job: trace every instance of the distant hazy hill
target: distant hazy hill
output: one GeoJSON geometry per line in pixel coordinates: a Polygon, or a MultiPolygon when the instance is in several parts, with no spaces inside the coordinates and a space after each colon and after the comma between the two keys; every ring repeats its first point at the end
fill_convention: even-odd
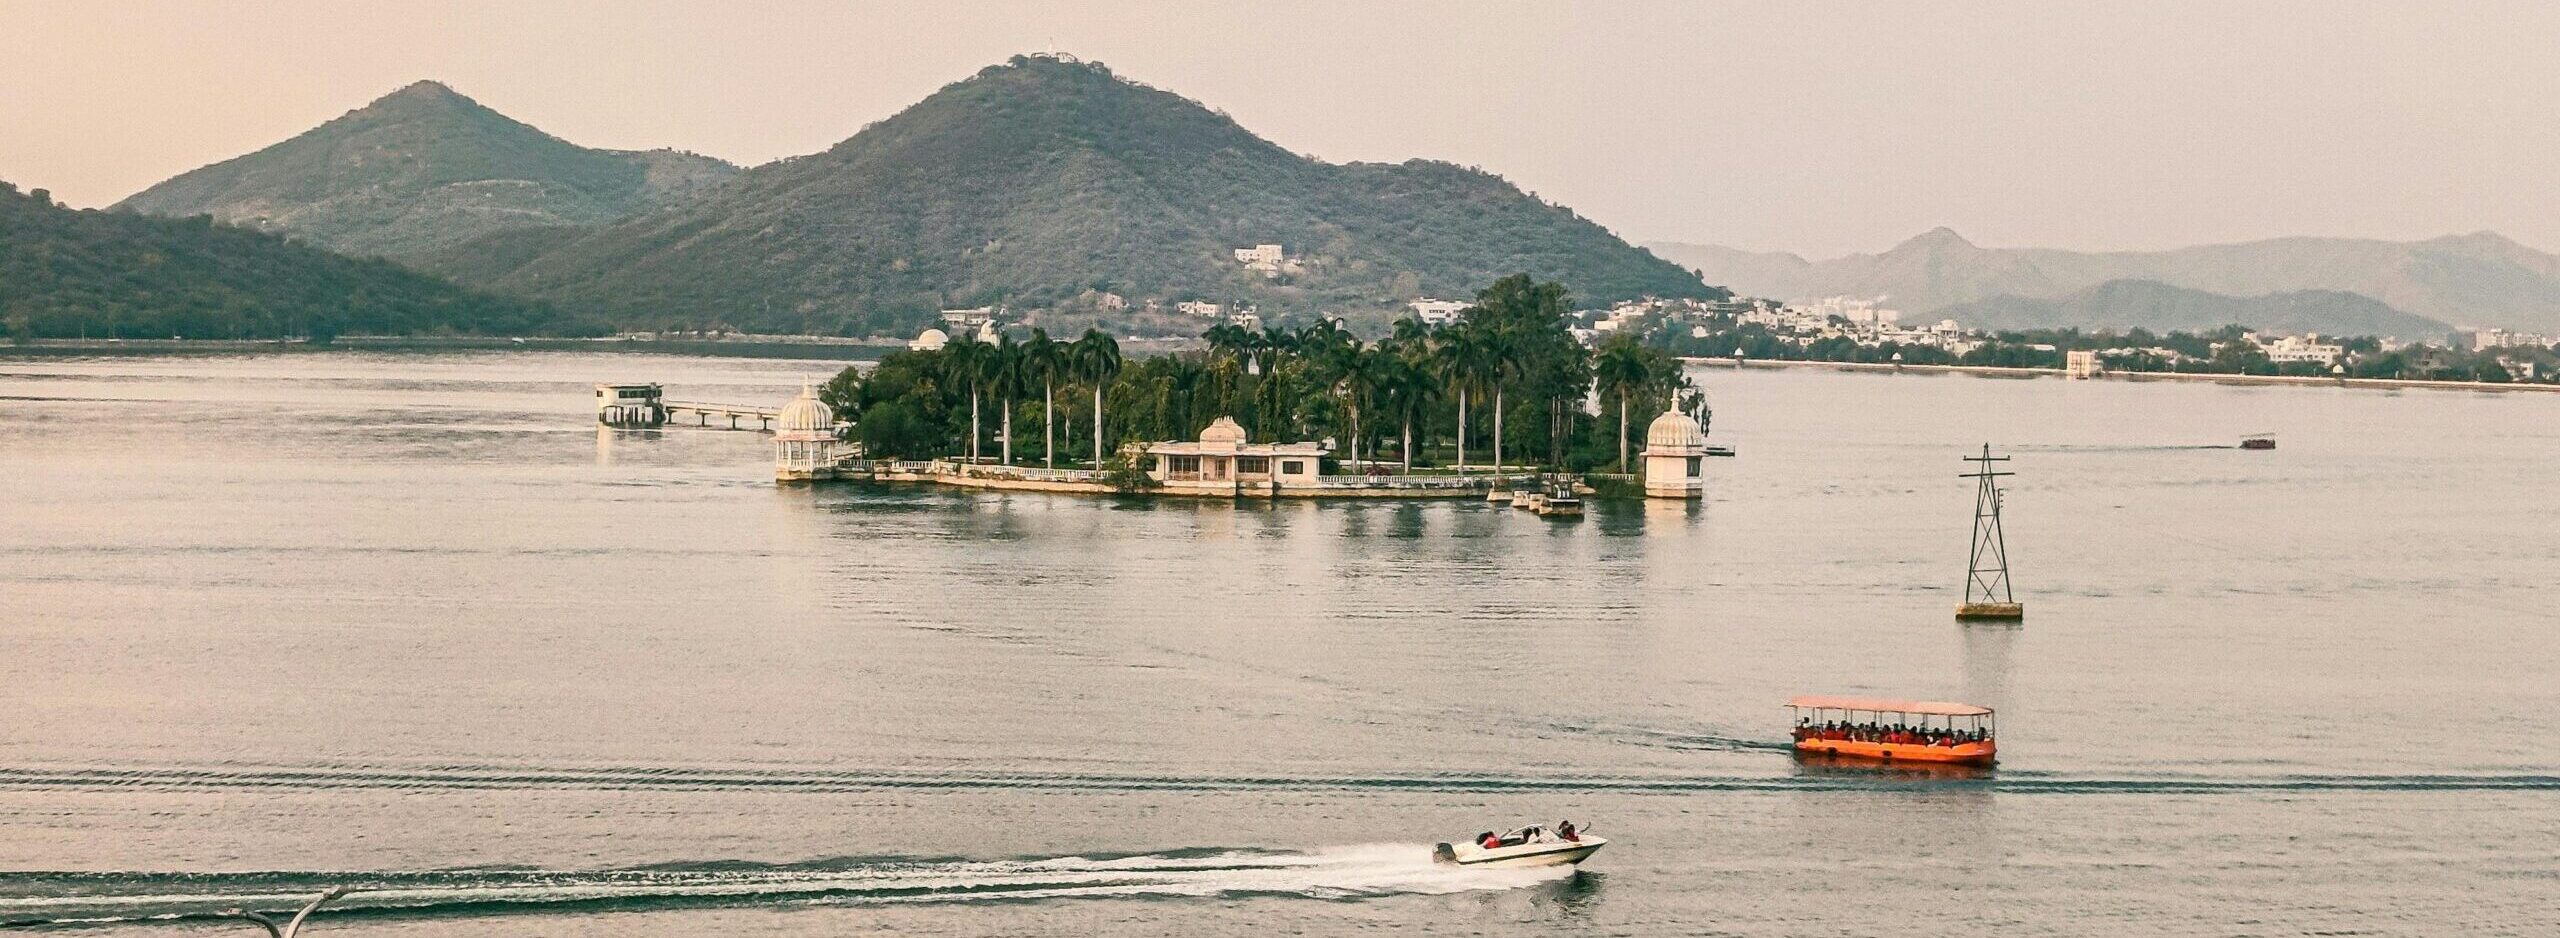
{"type": "Polygon", "coordinates": [[[532,226],[606,223],[721,182],[737,169],[717,159],[672,151],[612,151],[579,147],[504,116],[436,82],[423,80],[284,142],[167,180],[125,200],[119,207],[174,218],[208,213],[219,221],[288,234],[345,253],[402,257],[440,248],[497,230],[532,226]]]}
{"type": "Polygon", "coordinates": [[[0,319],[12,334],[49,337],[134,338],[257,338],[337,332],[527,334],[592,332],[540,304],[476,293],[384,260],[348,258],[267,234],[208,222],[205,218],[165,219],[120,212],[74,211],[0,182],[0,319]]]}
{"type": "Polygon", "coordinates": [[[2560,259],[2487,232],[2412,242],[2327,238],[2289,238],[2153,252],[2088,253],[2046,249],[1986,249],[1941,227],[1879,254],[1859,254],[1813,263],[1791,254],[1757,254],[1710,246],[1656,243],[1654,250],[1744,294],[1796,299],[1832,295],[1889,295],[1898,309],[1928,313],[1961,303],[2001,296],[2053,299],[2113,280],[2147,280],[2239,298],[2307,290],[2353,292],[2425,318],[2452,324],[2560,331],[2560,259]]]}
{"type": "Polygon", "coordinates": [[[1724,293],[1567,210],[1530,197],[1496,176],[1439,162],[1331,165],[1293,154],[1191,100],[1119,79],[1098,65],[1019,57],[950,86],[824,152],[756,167],[676,208],[640,215],[546,251],[538,240],[499,235],[440,253],[424,263],[458,276],[643,323],[721,321],[758,330],[844,332],[909,329],[930,319],[934,308],[997,302],[1036,306],[1100,288],[1132,298],[1247,300],[1275,310],[1388,305],[1417,294],[1464,297],[1508,272],[1562,279],[1581,300],[1603,301],[1643,294],[1711,298],[1724,293]],[[1241,268],[1231,250],[1277,242],[1307,267],[1276,282],[1241,268]]]}
{"type": "Polygon", "coordinates": [[[2142,327],[2158,332],[2173,330],[2200,331],[2236,324],[2279,333],[2317,332],[2338,335],[2368,335],[2437,340],[2452,328],[2441,322],[2408,314],[2356,293],[2309,290],[2246,297],[2235,297],[2144,280],[2114,280],[2049,299],[2003,295],[1942,308],[1931,315],[1951,317],[1975,328],[2004,329],[2075,327],[2088,330],[2142,327]]]}

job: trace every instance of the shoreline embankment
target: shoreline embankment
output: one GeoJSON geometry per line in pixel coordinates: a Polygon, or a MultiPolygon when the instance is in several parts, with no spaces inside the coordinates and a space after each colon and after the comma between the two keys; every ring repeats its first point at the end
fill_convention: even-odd
{"type": "MultiPolygon", "coordinates": [[[[2560,384],[2528,383],[2498,383],[2407,379],[2275,376],[2180,372],[2106,372],[2085,380],[2183,382],[2243,386],[2337,387],[2386,390],[2417,389],[2467,391],[2560,393],[2560,384]]],[[[1989,378],[2074,380],[2058,369],[1993,366],[1895,364],[1771,359],[1736,359],[1728,357],[1682,357],[1683,364],[1701,367],[1828,370],[1841,372],[1893,374],[1962,374],[1989,378]]]]}

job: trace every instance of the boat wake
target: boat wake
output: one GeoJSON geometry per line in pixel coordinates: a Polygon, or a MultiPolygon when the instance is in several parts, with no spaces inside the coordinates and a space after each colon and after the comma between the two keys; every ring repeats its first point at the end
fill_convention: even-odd
{"type": "MultiPolygon", "coordinates": [[[[302,765],[220,763],[189,766],[0,765],[0,791],[52,790],[333,791],[741,791],[823,793],[906,791],[1240,792],[1406,791],[1539,794],[1557,792],[1673,795],[1723,791],[1865,790],[1896,784],[1872,773],[1573,775],[1474,773],[1336,776],[1314,775],[1242,775],[1057,772],[963,772],[805,767],[535,766],[479,765],[404,766],[318,763],[302,765]]],[[[2167,773],[2109,777],[2002,769],[1951,780],[1947,784],[2013,794],[2083,794],[2416,791],[2560,791],[2560,775],[2542,773],[2434,775],[2269,774],[2232,776],[2167,773]]],[[[1702,738],[1699,747],[1785,751],[1786,747],[1702,738]]]]}
{"type": "Polygon", "coordinates": [[[191,921],[217,917],[222,909],[291,910],[325,888],[343,885],[356,891],[328,906],[323,916],[462,916],[554,911],[636,910],[787,903],[834,905],[1043,901],[1080,898],[1181,898],[1267,896],[1343,900],[1392,895],[1515,889],[1570,878],[1572,867],[1509,869],[1462,868],[1431,862],[1428,844],[1367,844],[1295,852],[1204,848],[1130,856],[1029,858],[991,861],[857,857],[789,865],[721,863],[601,871],[469,870],[412,872],[134,873],[0,873],[0,926],[34,928],[151,921],[191,921]]]}

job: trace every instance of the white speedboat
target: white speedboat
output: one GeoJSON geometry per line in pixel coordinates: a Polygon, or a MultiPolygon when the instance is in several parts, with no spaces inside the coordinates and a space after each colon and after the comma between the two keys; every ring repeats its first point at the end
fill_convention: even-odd
{"type": "Polygon", "coordinates": [[[1527,827],[1496,835],[1488,833],[1464,843],[1439,843],[1434,847],[1434,862],[1467,866],[1522,867],[1579,864],[1607,843],[1605,838],[1587,835],[1564,836],[1542,827],[1527,827]]]}

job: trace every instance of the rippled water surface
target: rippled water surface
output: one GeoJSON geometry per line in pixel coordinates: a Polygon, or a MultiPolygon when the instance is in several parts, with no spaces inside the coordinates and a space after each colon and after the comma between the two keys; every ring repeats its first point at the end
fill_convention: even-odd
{"type": "Polygon", "coordinates": [[[2560,396],[1700,371],[1735,459],[1714,461],[1703,505],[1599,501],[1576,523],[1470,503],[1156,501],[858,486],[777,489],[763,436],[702,429],[598,433],[589,383],[655,379],[683,398],[776,404],[831,364],[571,353],[0,359],[0,922],[102,935],[240,934],[212,910],[281,907],[336,883],[359,888],[317,934],[1013,935],[1552,931],[1610,935],[2560,934],[2560,396]],[[1786,696],[1819,691],[1971,700],[2001,708],[2003,765],[1990,774],[1922,777],[1797,764],[1784,750],[1786,696]],[[2030,618],[2022,628],[1954,624],[1972,496],[1958,457],[1986,441],[2015,456],[2008,536],[2030,618]],[[1428,842],[1571,815],[1614,841],[1580,873],[1436,869],[1428,842]],[[2276,452],[2229,448],[2273,429],[2276,452]]]}

